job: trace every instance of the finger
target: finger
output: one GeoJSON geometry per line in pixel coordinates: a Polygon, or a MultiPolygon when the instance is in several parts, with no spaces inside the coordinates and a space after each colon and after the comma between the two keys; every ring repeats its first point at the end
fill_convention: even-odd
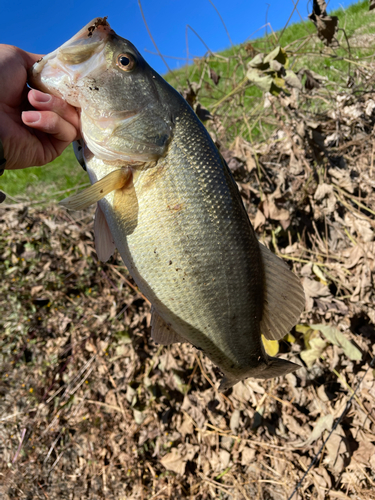
{"type": "Polygon", "coordinates": [[[30,104],[36,109],[42,111],[51,111],[58,114],[60,117],[69,122],[79,131],[80,126],[80,122],[78,114],[75,108],[70,105],[65,101],[59,98],[46,93],[41,92],[33,89],[29,92],[28,97],[30,104]]]}
{"type": "Polygon", "coordinates": [[[27,69],[31,67],[34,63],[41,59],[45,55],[41,54],[37,54],[25,51],[21,49],[15,47],[19,54],[23,59],[25,66],[27,69]]]}
{"type": "Polygon", "coordinates": [[[79,136],[77,128],[71,123],[63,118],[57,113],[50,111],[26,111],[22,113],[22,120],[24,124],[32,128],[53,136],[57,140],[68,144],[76,140],[79,136]]]}

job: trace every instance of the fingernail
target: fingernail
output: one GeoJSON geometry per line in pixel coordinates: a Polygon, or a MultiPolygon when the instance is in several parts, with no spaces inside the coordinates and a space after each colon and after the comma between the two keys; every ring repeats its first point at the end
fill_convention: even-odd
{"type": "Polygon", "coordinates": [[[51,95],[44,93],[40,92],[36,92],[35,91],[34,96],[35,101],[42,103],[46,103],[50,101],[51,99],[51,95]]]}
{"type": "Polygon", "coordinates": [[[23,112],[22,115],[23,122],[26,123],[30,124],[35,123],[39,121],[41,117],[41,115],[39,112],[35,111],[26,111],[28,112],[23,112]]]}

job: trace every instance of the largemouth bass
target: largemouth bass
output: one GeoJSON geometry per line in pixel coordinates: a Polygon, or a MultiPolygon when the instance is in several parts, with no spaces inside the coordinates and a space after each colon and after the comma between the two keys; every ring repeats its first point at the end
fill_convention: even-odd
{"type": "Polygon", "coordinates": [[[96,18],[70,40],[35,64],[30,73],[31,86],[61,97],[80,111],[83,140],[75,147],[77,157],[87,170],[92,187],[64,201],[67,208],[80,209],[98,202],[94,227],[97,253],[100,260],[107,260],[117,247],[129,271],[141,291],[152,304],[152,337],[158,343],[189,342],[201,350],[225,373],[219,390],[225,390],[246,377],[271,378],[296,370],[299,366],[284,359],[269,357],[264,350],[261,333],[268,339],[280,339],[295,325],[304,306],[304,294],[300,282],[281,260],[258,242],[236,185],[227,166],[203,125],[181,95],[150,67],[132,44],[115,33],[104,18],[96,18]]]}

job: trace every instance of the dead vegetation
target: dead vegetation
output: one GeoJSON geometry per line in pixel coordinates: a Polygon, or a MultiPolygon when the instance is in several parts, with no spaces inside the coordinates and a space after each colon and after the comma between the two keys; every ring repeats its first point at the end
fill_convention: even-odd
{"type": "MultiPolygon", "coordinates": [[[[0,213],[0,296],[2,337],[0,347],[0,474],[4,498],[35,499],[212,499],[375,499],[375,386],[373,365],[375,333],[375,179],[374,150],[375,98],[373,92],[373,68],[370,63],[353,69],[354,85],[335,88],[312,73],[296,69],[302,87],[288,86],[283,91],[266,94],[257,120],[258,140],[252,138],[250,117],[245,117],[243,135],[228,136],[219,105],[209,127],[238,183],[247,210],[261,240],[286,260],[304,283],[307,307],[299,324],[281,343],[268,346],[304,366],[292,375],[269,381],[247,380],[221,396],[217,391],[219,372],[203,355],[189,345],[156,346],[150,338],[150,309],[116,254],[107,264],[98,263],[93,245],[93,212],[67,212],[54,206],[39,208],[27,203],[4,206],[0,213]],[[265,126],[271,116],[272,127],[265,126]],[[294,489],[303,477],[299,490],[294,489]]],[[[234,92],[222,105],[233,106],[242,97],[234,92]]]]}

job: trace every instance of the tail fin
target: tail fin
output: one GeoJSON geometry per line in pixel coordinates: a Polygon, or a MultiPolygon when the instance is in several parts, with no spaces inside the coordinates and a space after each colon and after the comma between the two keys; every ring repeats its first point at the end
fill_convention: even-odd
{"type": "Polygon", "coordinates": [[[221,381],[219,387],[219,392],[223,392],[229,389],[234,385],[240,381],[241,381],[241,378],[233,378],[226,376],[224,376],[221,381]]]}
{"type": "Polygon", "coordinates": [[[237,377],[225,375],[221,381],[219,388],[219,392],[224,392],[240,381],[250,377],[257,379],[269,379],[285,375],[301,368],[301,366],[282,358],[267,357],[267,363],[264,363],[253,369],[241,376],[237,377]]]}
{"type": "Polygon", "coordinates": [[[264,290],[263,313],[260,325],[260,329],[264,336],[269,340],[278,340],[284,337],[297,322],[305,306],[305,300],[304,291],[301,283],[297,276],[292,273],[283,261],[262,244],[259,245],[263,265],[264,279],[264,290]]]}
{"type": "Polygon", "coordinates": [[[268,357],[266,366],[264,364],[264,369],[259,371],[254,377],[255,378],[265,379],[274,378],[279,376],[283,376],[296,370],[302,367],[297,364],[282,358],[268,357]]]}

